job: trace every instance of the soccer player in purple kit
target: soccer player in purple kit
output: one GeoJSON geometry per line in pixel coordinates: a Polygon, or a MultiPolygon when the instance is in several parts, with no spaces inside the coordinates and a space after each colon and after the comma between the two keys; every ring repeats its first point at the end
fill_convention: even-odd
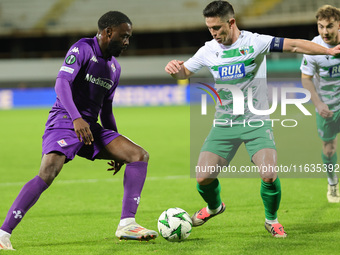
{"type": "Polygon", "coordinates": [[[100,159],[111,160],[109,170],[114,170],[114,174],[118,172],[123,164],[127,164],[124,175],[124,192],[121,219],[116,232],[116,236],[121,239],[142,240],[155,239],[158,235],[157,231],[149,230],[136,223],[135,216],[140,201],[140,197],[146,176],[149,156],[145,150],[122,135],[118,133],[112,110],[112,103],[115,91],[118,84],[121,70],[120,66],[115,58],[129,45],[129,39],[132,33],[132,23],[126,15],[117,11],[109,11],[98,20],[98,34],[93,38],[84,38],[75,43],[67,53],[65,60],[57,76],[55,87],[57,99],[49,114],[43,138],[41,166],[38,175],[25,184],[9,210],[5,220],[0,229],[0,249],[9,250],[13,249],[10,239],[11,233],[20,222],[29,209],[34,205],[41,195],[52,183],[61,170],[64,164],[71,160],[77,155],[91,160],[100,159]],[[97,122],[100,115],[101,125],[97,122]]]}

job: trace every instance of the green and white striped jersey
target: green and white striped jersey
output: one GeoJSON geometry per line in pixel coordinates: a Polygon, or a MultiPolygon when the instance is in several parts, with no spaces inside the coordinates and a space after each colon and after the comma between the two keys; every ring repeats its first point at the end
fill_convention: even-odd
{"type": "MultiPolygon", "coordinates": [[[[334,112],[340,110],[340,56],[336,57],[327,55],[304,55],[300,68],[303,73],[310,76],[314,76],[314,84],[317,92],[320,98],[324,103],[328,105],[329,109],[334,112]]],[[[325,43],[320,35],[315,37],[312,41],[325,47],[330,48],[335,47],[325,43]]]]}
{"type": "Polygon", "coordinates": [[[256,115],[251,112],[248,107],[248,89],[251,88],[253,97],[253,105],[256,110],[265,110],[269,109],[267,90],[266,54],[269,53],[271,43],[274,37],[266,35],[261,35],[242,30],[239,38],[234,44],[227,46],[220,44],[214,39],[205,43],[205,45],[198,50],[195,55],[184,63],[185,67],[190,71],[195,73],[204,67],[208,67],[215,80],[215,88],[219,95],[222,101],[222,106],[219,102],[216,105],[215,119],[226,119],[230,120],[234,123],[240,123],[251,120],[262,120],[269,119],[269,115],[256,115]],[[244,114],[233,114],[233,96],[229,89],[223,88],[223,84],[237,86],[243,92],[244,98],[244,114]]]}

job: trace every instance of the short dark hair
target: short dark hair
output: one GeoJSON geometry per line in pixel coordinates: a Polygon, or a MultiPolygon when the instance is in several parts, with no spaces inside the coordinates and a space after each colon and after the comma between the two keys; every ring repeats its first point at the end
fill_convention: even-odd
{"type": "Polygon", "coordinates": [[[208,4],[203,11],[203,16],[206,17],[217,17],[230,19],[228,18],[234,18],[234,10],[232,6],[229,2],[220,0],[218,1],[214,1],[208,4]]]}
{"type": "Polygon", "coordinates": [[[114,27],[118,26],[123,23],[127,23],[131,25],[132,25],[132,23],[130,19],[124,14],[118,11],[110,11],[101,16],[100,19],[98,21],[98,29],[101,30],[102,30],[108,27],[114,26],[114,27]]]}
{"type": "Polygon", "coordinates": [[[317,12],[316,15],[317,20],[329,20],[333,17],[335,21],[340,21],[340,9],[330,5],[325,5],[321,7],[320,7],[317,12]]]}

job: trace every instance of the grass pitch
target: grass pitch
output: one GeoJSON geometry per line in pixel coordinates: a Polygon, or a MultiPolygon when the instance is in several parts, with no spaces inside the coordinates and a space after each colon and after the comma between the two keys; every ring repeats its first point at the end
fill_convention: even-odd
{"type": "MultiPolygon", "coordinates": [[[[119,220],[123,190],[122,186],[123,170],[112,178],[111,172],[106,172],[107,166],[106,161],[97,161],[93,162],[77,157],[75,160],[65,165],[59,176],[49,189],[45,191],[37,203],[28,213],[13,233],[11,240],[17,254],[205,254],[333,254],[338,250],[340,234],[340,204],[328,204],[326,197],[327,183],[326,178],[281,178],[282,188],[282,200],[278,218],[288,232],[288,239],[273,239],[264,229],[264,209],[259,195],[260,185],[260,178],[221,178],[222,191],[221,195],[227,206],[226,212],[210,221],[202,227],[194,228],[189,238],[182,243],[170,243],[160,237],[150,242],[118,241],[114,235],[119,220]]],[[[181,207],[191,214],[205,205],[197,192],[195,179],[189,178],[190,159],[189,122],[189,106],[170,107],[118,108],[115,111],[119,131],[146,149],[150,154],[148,174],[137,215],[137,222],[148,228],[157,230],[157,220],[162,211],[171,207],[181,207]]],[[[39,169],[41,154],[41,138],[49,109],[23,109],[19,110],[0,111],[1,126],[0,167],[0,222],[2,223],[9,208],[22,186],[36,175],[39,169]]],[[[314,117],[300,119],[299,126],[294,129],[273,128],[278,152],[278,163],[283,164],[316,162],[320,161],[321,143],[317,137],[314,117]]],[[[234,165],[250,164],[248,155],[243,146],[233,161],[234,165]]],[[[314,113],[310,105],[309,110],[314,113]]]]}

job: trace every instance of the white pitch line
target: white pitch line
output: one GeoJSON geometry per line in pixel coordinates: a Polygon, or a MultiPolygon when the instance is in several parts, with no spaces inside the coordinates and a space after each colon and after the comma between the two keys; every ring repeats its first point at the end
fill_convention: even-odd
{"type": "MultiPolygon", "coordinates": [[[[122,178],[118,178],[112,177],[114,178],[100,179],[89,179],[69,180],[57,180],[53,183],[53,187],[55,185],[61,185],[89,183],[106,182],[122,182],[123,180],[122,178]]],[[[147,177],[146,181],[150,181],[167,180],[184,179],[188,179],[191,177],[187,175],[179,175],[177,176],[173,176],[153,177],[147,177]]],[[[7,182],[5,183],[0,183],[0,187],[18,186],[22,186],[26,184],[26,182],[7,182]]]]}

